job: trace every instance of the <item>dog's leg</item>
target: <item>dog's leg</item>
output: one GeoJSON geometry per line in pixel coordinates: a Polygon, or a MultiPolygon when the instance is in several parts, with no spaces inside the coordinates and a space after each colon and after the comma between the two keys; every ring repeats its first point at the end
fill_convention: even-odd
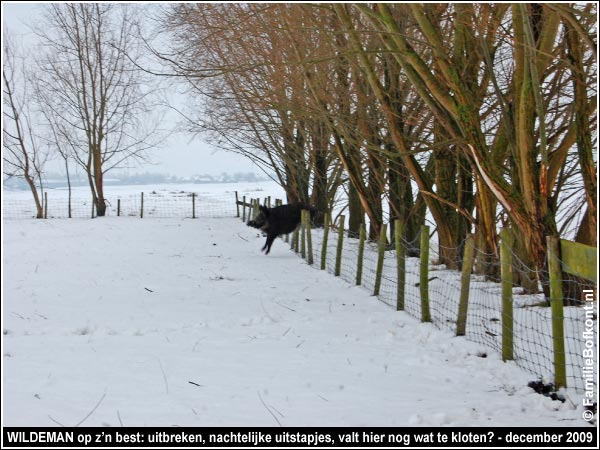
{"type": "Polygon", "coordinates": [[[267,239],[264,247],[263,248],[263,252],[266,248],[265,254],[269,254],[273,242],[277,236],[274,234],[269,234],[267,237],[267,239]]]}

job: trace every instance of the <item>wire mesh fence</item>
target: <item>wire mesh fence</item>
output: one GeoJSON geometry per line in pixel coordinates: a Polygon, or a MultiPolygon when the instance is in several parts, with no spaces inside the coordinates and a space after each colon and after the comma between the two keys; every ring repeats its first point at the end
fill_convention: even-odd
{"type": "MultiPolygon", "coordinates": [[[[210,194],[187,191],[153,191],[111,196],[105,199],[107,205],[106,216],[116,216],[152,218],[162,218],[179,217],[183,218],[206,217],[232,217],[236,215],[236,206],[231,202],[231,193],[215,194],[210,194]]],[[[69,200],[65,193],[55,195],[44,195],[42,208],[45,218],[91,218],[97,215],[95,205],[90,197],[75,196],[69,200]]],[[[33,200],[10,198],[3,198],[3,220],[36,218],[37,212],[33,200]]]]}
{"type": "MultiPolygon", "coordinates": [[[[556,365],[555,334],[553,330],[553,313],[543,285],[549,274],[530,270],[512,251],[513,265],[536,281],[533,288],[530,284],[525,290],[517,281],[511,284],[511,320],[508,324],[503,307],[503,295],[499,277],[501,272],[498,258],[474,248],[474,270],[467,270],[468,286],[468,304],[464,334],[466,338],[504,355],[506,345],[502,335],[509,335],[508,327],[512,330],[511,357],[517,365],[547,383],[555,380],[556,365]]],[[[380,281],[377,282],[378,242],[366,242],[361,256],[359,239],[348,237],[345,230],[341,250],[341,260],[337,262],[338,254],[339,230],[331,226],[324,246],[324,229],[311,229],[314,267],[320,269],[322,256],[325,251],[325,270],[334,275],[338,264],[340,277],[350,283],[358,285],[359,260],[362,256],[360,285],[372,294],[380,283],[377,299],[396,309],[398,305],[398,271],[396,250],[385,249],[380,281]]],[[[593,365],[592,373],[584,355],[589,342],[597,343],[596,313],[590,315],[590,306],[581,300],[581,279],[571,279],[565,274],[562,320],[564,327],[564,364],[566,368],[566,385],[578,392],[586,391],[586,381],[590,378],[597,380],[597,364],[593,365]],[[588,326],[593,319],[593,327],[588,326]],[[569,292],[574,294],[568,299],[569,292]]],[[[460,303],[464,288],[464,277],[459,270],[453,270],[440,263],[438,246],[432,248],[427,267],[427,294],[431,322],[438,328],[457,332],[460,303]]],[[[422,320],[423,304],[421,262],[419,257],[404,257],[404,312],[422,320]]],[[[414,250],[415,244],[402,241],[403,246],[414,250]]],[[[294,239],[289,240],[293,251],[294,239]]],[[[466,247],[463,242],[459,248],[466,247]]]]}

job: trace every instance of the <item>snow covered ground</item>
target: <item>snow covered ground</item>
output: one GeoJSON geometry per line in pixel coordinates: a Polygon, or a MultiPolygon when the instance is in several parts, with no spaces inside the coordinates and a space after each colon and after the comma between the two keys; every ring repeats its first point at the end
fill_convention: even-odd
{"type": "Polygon", "coordinates": [[[3,425],[170,426],[440,426],[582,426],[580,400],[573,398],[562,404],[535,393],[526,386],[531,376],[482,346],[421,323],[404,312],[395,312],[364,290],[306,265],[279,239],[268,256],[259,253],[265,239],[236,218],[167,218],[144,220],[132,217],[108,217],[100,219],[46,220],[8,220],[3,225],[3,425]]]}

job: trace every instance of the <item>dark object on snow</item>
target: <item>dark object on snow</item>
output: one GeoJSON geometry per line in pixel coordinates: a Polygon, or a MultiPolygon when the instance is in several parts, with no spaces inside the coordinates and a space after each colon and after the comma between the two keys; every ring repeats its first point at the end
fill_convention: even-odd
{"type": "Polygon", "coordinates": [[[268,208],[261,205],[259,213],[255,219],[248,222],[247,225],[261,230],[268,236],[265,244],[261,250],[268,254],[275,238],[281,235],[287,234],[295,230],[301,224],[301,210],[309,210],[312,219],[316,213],[316,209],[302,203],[294,203],[292,204],[283,205],[273,208],[268,208]]]}
{"type": "Polygon", "coordinates": [[[541,379],[536,381],[532,381],[528,383],[528,387],[532,388],[536,392],[552,399],[556,401],[556,400],[560,401],[564,403],[565,402],[565,398],[557,393],[555,385],[552,383],[544,384],[541,379]]]}

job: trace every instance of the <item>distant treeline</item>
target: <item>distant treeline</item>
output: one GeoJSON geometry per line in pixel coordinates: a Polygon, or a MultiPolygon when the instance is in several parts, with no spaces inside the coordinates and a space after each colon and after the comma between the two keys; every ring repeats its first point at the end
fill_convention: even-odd
{"type": "MultiPolygon", "coordinates": [[[[140,185],[174,183],[192,183],[196,184],[213,183],[227,183],[267,181],[266,177],[250,172],[221,173],[220,175],[200,174],[187,177],[181,177],[160,173],[152,173],[146,172],[132,175],[116,175],[110,178],[105,178],[105,185],[140,185]]],[[[64,174],[56,173],[48,173],[44,184],[46,188],[50,188],[67,187],[67,180],[64,174]]],[[[24,179],[14,177],[3,180],[3,184],[5,188],[18,189],[29,189],[29,187],[24,179]]],[[[71,187],[88,186],[88,181],[83,177],[71,176],[71,187]]]]}

